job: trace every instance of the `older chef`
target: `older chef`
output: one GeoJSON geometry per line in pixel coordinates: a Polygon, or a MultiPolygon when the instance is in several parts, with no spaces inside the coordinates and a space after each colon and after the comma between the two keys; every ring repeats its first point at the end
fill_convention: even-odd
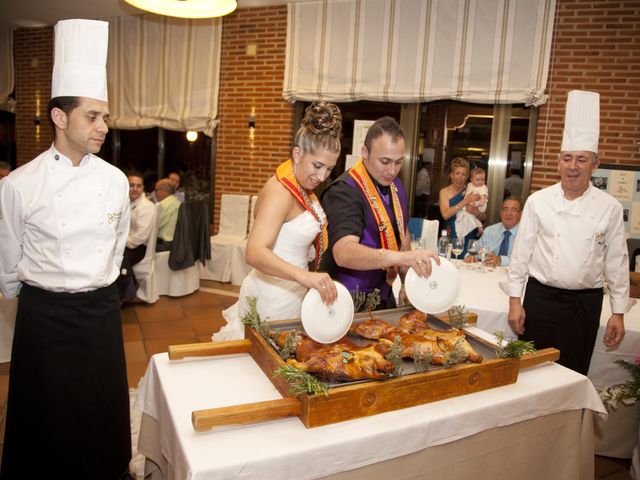
{"type": "Polygon", "coordinates": [[[109,114],[106,85],[106,62],[108,39],[108,23],[99,21],[70,20],[59,22],[55,28],[55,58],[48,114],[55,132],[53,146],[0,182],[0,289],[7,298],[20,294],[11,362],[5,436],[0,478],[72,478],[113,479],[126,478],[131,453],[128,392],[118,293],[114,282],[118,275],[129,227],[129,208],[128,183],[124,173],[95,156],[105,139],[109,114]]]}
{"type": "Polygon", "coordinates": [[[502,285],[509,298],[509,323],[512,330],[525,340],[533,340],[537,348],[556,347],[561,351],[559,363],[583,374],[587,373],[599,325],[603,296],[603,281],[608,282],[612,315],[608,321],[603,343],[608,347],[615,348],[624,336],[623,316],[635,302],[629,300],[629,267],[621,204],[610,195],[592,186],[590,180],[592,173],[598,168],[599,94],[591,92],[571,91],[568,97],[565,120],[565,128],[558,163],[561,182],[530,195],[525,207],[511,258],[507,283],[502,285]],[[520,303],[524,293],[524,304],[520,303]]]}

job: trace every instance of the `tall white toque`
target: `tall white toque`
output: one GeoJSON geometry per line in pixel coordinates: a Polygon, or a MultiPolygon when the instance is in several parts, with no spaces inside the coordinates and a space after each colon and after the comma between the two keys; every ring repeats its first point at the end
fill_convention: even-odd
{"type": "Polygon", "coordinates": [[[566,106],[565,123],[561,148],[561,151],[590,151],[598,154],[599,127],[599,93],[575,90],[569,92],[566,106]]]}
{"type": "Polygon", "coordinates": [[[106,65],[108,45],[108,22],[92,20],[74,19],[57,22],[55,29],[55,53],[52,80],[52,98],[64,96],[86,97],[108,102],[107,88],[106,65]]]}

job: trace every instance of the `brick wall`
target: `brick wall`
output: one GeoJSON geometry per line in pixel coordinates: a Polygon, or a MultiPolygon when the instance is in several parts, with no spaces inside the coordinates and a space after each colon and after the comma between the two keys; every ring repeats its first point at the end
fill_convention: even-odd
{"type": "Polygon", "coordinates": [[[217,228],[221,193],[257,194],[266,180],[274,173],[275,167],[289,156],[292,137],[293,106],[282,99],[285,58],[287,18],[287,6],[240,9],[223,20],[221,71],[218,114],[220,123],[217,129],[217,154],[216,163],[214,232],[217,228]],[[255,130],[248,129],[249,116],[253,113],[255,117],[255,130]],[[247,55],[247,47],[255,44],[255,56],[247,55]]]}
{"type": "Polygon", "coordinates": [[[640,3],[636,1],[580,0],[558,0],[550,70],[547,92],[551,100],[540,109],[533,169],[532,189],[536,190],[558,181],[557,166],[557,155],[561,146],[565,104],[568,91],[575,89],[594,91],[600,93],[601,125],[599,152],[601,162],[640,165],[640,147],[637,143],[640,139],[640,3]]]}
{"type": "Polygon", "coordinates": [[[51,79],[51,74],[53,66],[53,27],[17,29],[14,33],[15,70],[16,118],[16,140],[17,162],[18,166],[28,162],[50,146],[53,140],[52,130],[48,122],[46,108],[50,97],[51,79]],[[35,125],[34,118],[40,116],[40,125],[35,125]]]}

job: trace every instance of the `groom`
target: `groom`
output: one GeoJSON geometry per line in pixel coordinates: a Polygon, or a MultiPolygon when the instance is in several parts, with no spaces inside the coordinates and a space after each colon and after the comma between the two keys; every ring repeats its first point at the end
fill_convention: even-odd
{"type": "Polygon", "coordinates": [[[369,129],[362,150],[362,158],[348,171],[343,174],[323,193],[322,204],[328,218],[329,248],[326,252],[321,270],[326,271],[335,279],[343,283],[350,292],[358,291],[370,294],[375,288],[380,291],[380,303],[377,309],[394,308],[396,304],[390,287],[398,273],[403,277],[408,267],[412,267],[421,276],[428,276],[431,272],[430,258],[438,259],[436,253],[422,250],[411,251],[407,228],[408,220],[407,197],[404,187],[397,177],[403,165],[406,136],[396,120],[390,117],[379,118],[369,129]]]}

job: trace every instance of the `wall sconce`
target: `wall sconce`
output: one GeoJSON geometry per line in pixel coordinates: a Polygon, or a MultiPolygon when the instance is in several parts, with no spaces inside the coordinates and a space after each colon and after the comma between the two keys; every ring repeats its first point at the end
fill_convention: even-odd
{"type": "Polygon", "coordinates": [[[250,129],[254,129],[255,127],[255,125],[256,119],[254,114],[249,115],[248,126],[250,129]]]}
{"type": "Polygon", "coordinates": [[[34,125],[39,126],[41,122],[40,120],[40,116],[36,115],[34,118],[34,125]]]}
{"type": "Polygon", "coordinates": [[[198,133],[195,131],[189,131],[186,133],[186,137],[188,141],[192,143],[196,141],[198,137],[198,133]]]}

